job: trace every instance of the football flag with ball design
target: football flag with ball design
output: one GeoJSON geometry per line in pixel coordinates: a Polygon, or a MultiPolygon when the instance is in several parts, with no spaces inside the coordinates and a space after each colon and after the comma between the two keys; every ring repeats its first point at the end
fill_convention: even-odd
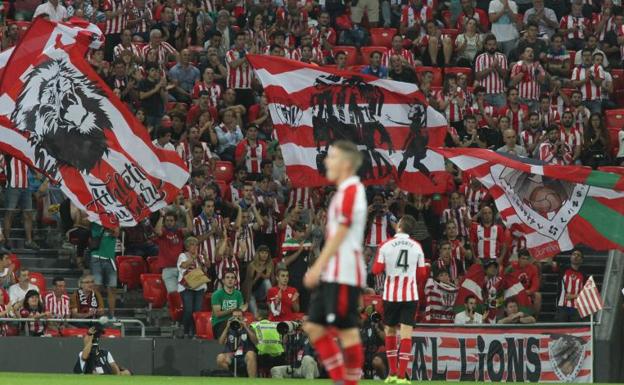
{"type": "Polygon", "coordinates": [[[534,159],[509,156],[483,149],[453,148],[439,148],[434,150],[447,158],[461,169],[475,177],[488,189],[505,224],[511,231],[522,233],[526,239],[527,247],[534,258],[544,259],[572,249],[577,245],[582,244],[596,250],[624,249],[624,233],[620,230],[624,222],[624,176],[613,173],[597,171],[581,166],[565,166],[547,165],[534,159]]]}

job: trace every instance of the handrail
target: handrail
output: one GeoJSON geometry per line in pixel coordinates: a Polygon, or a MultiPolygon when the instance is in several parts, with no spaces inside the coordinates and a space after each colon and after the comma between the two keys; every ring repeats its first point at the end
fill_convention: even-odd
{"type": "Polygon", "coordinates": [[[32,318],[0,318],[0,322],[14,322],[18,323],[39,322],[60,322],[83,323],[99,323],[103,325],[110,324],[114,326],[120,326],[122,332],[122,336],[125,337],[125,324],[139,324],[141,331],[141,337],[145,337],[145,331],[146,327],[144,323],[140,320],[136,319],[113,319],[102,322],[100,319],[91,319],[69,318],[42,318],[38,319],[32,318]]]}
{"type": "Polygon", "coordinates": [[[534,328],[557,327],[568,327],[591,326],[591,322],[570,322],[566,323],[562,322],[556,322],[548,323],[544,322],[542,323],[518,324],[491,324],[487,323],[477,324],[449,324],[417,323],[413,325],[416,327],[424,327],[437,328],[441,327],[464,328],[534,328]]]}

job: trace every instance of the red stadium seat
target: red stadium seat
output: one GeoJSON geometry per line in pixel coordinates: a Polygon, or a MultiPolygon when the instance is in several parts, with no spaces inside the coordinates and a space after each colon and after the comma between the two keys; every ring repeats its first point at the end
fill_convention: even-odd
{"type": "Polygon", "coordinates": [[[142,257],[138,256],[118,256],[116,259],[119,281],[129,289],[138,288],[141,284],[140,275],[146,273],[146,264],[142,257]]]}
{"type": "Polygon", "coordinates": [[[204,295],[204,296],[202,304],[202,311],[210,311],[212,310],[212,306],[211,301],[212,293],[208,292],[204,295]]]}
{"type": "Polygon", "coordinates": [[[244,312],[243,314],[243,318],[244,318],[248,325],[254,322],[255,322],[255,317],[253,313],[249,312],[244,312]]]}
{"type": "Polygon", "coordinates": [[[611,69],[611,74],[613,78],[613,89],[616,90],[624,90],[624,69],[611,69]]]}
{"type": "Polygon", "coordinates": [[[140,277],[141,282],[143,291],[143,297],[148,303],[152,308],[162,308],[167,300],[167,292],[164,283],[160,274],[141,274],[140,277]]]}
{"type": "Polygon", "coordinates": [[[358,63],[358,57],[357,48],[353,46],[335,46],[332,51],[332,54],[335,56],[337,52],[338,52],[342,51],[346,53],[346,66],[350,66],[357,65],[358,63]]]}
{"type": "Polygon", "coordinates": [[[450,74],[452,73],[458,75],[456,74],[462,73],[466,75],[468,79],[468,85],[471,86],[473,85],[472,71],[470,68],[464,67],[447,67],[443,70],[445,74],[450,74]]]}
{"type": "Polygon", "coordinates": [[[154,274],[161,274],[162,270],[163,269],[158,260],[158,257],[153,256],[151,257],[147,257],[147,268],[149,273],[154,274]]]}
{"type": "Polygon", "coordinates": [[[40,273],[36,272],[30,272],[30,283],[38,287],[40,292],[41,296],[45,295],[46,287],[46,281],[44,275],[40,273]]]}
{"type": "Polygon", "coordinates": [[[443,85],[443,80],[442,69],[438,67],[416,66],[415,69],[416,72],[419,76],[426,72],[432,72],[433,74],[432,86],[438,87],[442,87],[443,85]]]}
{"type": "Polygon", "coordinates": [[[88,330],[88,328],[66,328],[62,330],[61,335],[63,337],[83,337],[87,334],[88,330]]]}
{"type": "Polygon", "coordinates": [[[5,289],[1,288],[0,289],[0,296],[2,296],[3,300],[2,304],[8,304],[10,300],[9,294],[8,293],[5,289]]]}
{"type": "Polygon", "coordinates": [[[234,174],[234,166],[231,162],[227,161],[217,161],[214,172],[214,177],[216,180],[223,181],[229,184],[233,180],[234,174]]]}
{"type": "Polygon", "coordinates": [[[103,337],[106,338],[121,338],[122,336],[121,330],[119,329],[109,328],[105,328],[104,331],[103,337]]]}
{"type": "Polygon", "coordinates": [[[620,130],[614,127],[608,129],[609,139],[609,151],[612,157],[615,158],[619,149],[620,145],[619,140],[619,132],[620,130]]]}
{"type": "Polygon", "coordinates": [[[372,46],[383,46],[387,48],[391,48],[392,44],[392,39],[397,33],[397,28],[370,28],[370,40],[372,46]]]}
{"type": "Polygon", "coordinates": [[[193,316],[196,334],[198,338],[211,340],[215,339],[212,328],[211,319],[211,312],[205,311],[193,313],[193,316]]]}
{"type": "Polygon", "coordinates": [[[361,47],[362,63],[366,65],[370,64],[370,56],[373,52],[378,51],[382,54],[382,57],[388,50],[389,49],[383,46],[364,46],[366,47],[361,47]]]}
{"type": "Polygon", "coordinates": [[[375,311],[383,315],[383,301],[381,295],[367,294],[362,296],[363,307],[366,307],[370,305],[374,305],[375,311]]]}
{"type": "Polygon", "coordinates": [[[172,320],[176,322],[182,320],[183,310],[183,305],[181,297],[179,292],[173,292],[167,294],[168,308],[169,314],[172,320]]]}
{"type": "Polygon", "coordinates": [[[445,10],[441,12],[441,14],[442,18],[447,28],[451,28],[455,26],[452,25],[452,16],[451,11],[447,10],[445,10]]]}
{"type": "Polygon", "coordinates": [[[17,256],[15,254],[11,253],[10,255],[9,253],[9,258],[13,264],[14,266],[14,272],[16,272],[20,270],[21,268],[21,262],[17,256]]]}
{"type": "Polygon", "coordinates": [[[608,129],[616,129],[618,130],[624,127],[624,109],[614,109],[612,110],[606,110],[605,114],[606,116],[605,123],[608,129]]]}

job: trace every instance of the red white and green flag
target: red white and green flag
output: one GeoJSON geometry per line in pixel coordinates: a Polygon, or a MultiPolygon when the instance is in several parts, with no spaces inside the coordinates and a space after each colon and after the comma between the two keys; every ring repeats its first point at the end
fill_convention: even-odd
{"type": "Polygon", "coordinates": [[[483,149],[438,148],[434,150],[447,158],[461,169],[475,177],[487,188],[494,199],[496,206],[505,225],[513,232],[522,233],[526,239],[527,247],[534,258],[544,259],[572,249],[577,245],[582,244],[595,250],[624,249],[624,233],[620,230],[624,222],[624,176],[613,173],[597,171],[581,166],[569,166],[547,165],[537,160],[504,155],[483,149]]]}

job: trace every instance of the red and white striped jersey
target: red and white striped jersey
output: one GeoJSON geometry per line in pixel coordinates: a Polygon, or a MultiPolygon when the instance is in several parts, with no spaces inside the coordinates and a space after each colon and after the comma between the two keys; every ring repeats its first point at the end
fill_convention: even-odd
{"type": "Polygon", "coordinates": [[[525,129],[525,130],[521,132],[519,136],[521,145],[527,149],[528,149],[528,147],[533,145],[537,143],[539,137],[542,133],[542,131],[533,131],[530,129],[525,129]]]}
{"type": "Polygon", "coordinates": [[[548,111],[544,112],[540,110],[538,112],[540,119],[542,129],[547,129],[550,125],[555,124],[557,125],[560,124],[561,117],[559,112],[556,106],[550,105],[548,111]]]}
{"type": "Polygon", "coordinates": [[[435,96],[438,101],[444,101],[448,102],[448,103],[444,112],[446,117],[449,122],[457,122],[463,120],[464,110],[466,103],[466,96],[463,90],[458,86],[455,91],[455,95],[447,94],[444,93],[442,89],[436,92],[435,96]],[[453,100],[454,97],[458,98],[458,100],[453,100]]]}
{"type": "Polygon", "coordinates": [[[478,189],[474,189],[466,184],[460,187],[460,191],[463,195],[471,217],[476,215],[479,212],[481,204],[488,195],[488,190],[483,187],[478,189]]]}
{"type": "Polygon", "coordinates": [[[130,20],[140,20],[134,27],[132,33],[145,33],[149,32],[149,25],[146,20],[153,20],[153,14],[150,8],[146,6],[142,9],[140,9],[135,6],[130,11],[130,20]]]}
{"type": "MultiPolygon", "coordinates": [[[[324,56],[321,50],[313,46],[312,50],[311,61],[321,64],[323,63],[324,56]]],[[[293,60],[301,61],[302,56],[301,47],[294,49],[290,54],[290,58],[293,60]]]]}
{"type": "Polygon", "coordinates": [[[573,269],[569,266],[564,272],[561,277],[560,285],[560,294],[558,299],[557,306],[566,307],[575,307],[575,300],[566,299],[566,294],[578,295],[582,289],[584,284],[585,278],[584,274],[581,272],[573,269]]]}
{"type": "Polygon", "coordinates": [[[132,43],[128,46],[127,47],[120,43],[114,47],[114,58],[116,59],[120,57],[123,51],[127,50],[131,51],[133,55],[137,57],[141,57],[141,51],[139,47],[136,44],[132,43]]]}
{"type": "Polygon", "coordinates": [[[119,15],[106,20],[104,33],[105,35],[114,34],[120,34],[126,27],[128,16],[126,11],[127,7],[133,5],[131,0],[103,0],[103,8],[104,12],[113,12],[124,11],[119,15]]]}
{"type": "Polygon", "coordinates": [[[454,281],[459,278],[460,274],[462,274],[464,270],[460,270],[460,266],[457,260],[453,258],[450,258],[448,266],[440,256],[433,262],[433,264],[437,269],[447,271],[449,274],[451,280],[454,281]]]}
{"type": "Polygon", "coordinates": [[[526,238],[520,233],[514,233],[512,234],[511,247],[511,255],[515,255],[517,256],[519,251],[523,249],[526,249],[526,238]]]}
{"type": "MultiPolygon", "coordinates": [[[[485,53],[478,55],[475,61],[475,72],[479,72],[492,67],[494,60],[497,60],[501,68],[508,71],[508,62],[506,56],[499,52],[496,52],[492,55],[485,53]]],[[[486,94],[497,94],[505,92],[505,81],[496,70],[490,73],[483,79],[479,81],[475,81],[475,86],[480,85],[486,89],[486,94]]]]}
{"type": "Polygon", "coordinates": [[[367,233],[366,241],[366,245],[373,247],[379,246],[385,242],[391,235],[392,224],[396,223],[396,219],[391,213],[387,213],[387,214],[379,216],[376,215],[372,218],[370,226],[367,233]]]}
{"type": "Polygon", "coordinates": [[[527,63],[523,61],[519,61],[512,67],[511,74],[512,77],[521,73],[525,74],[517,86],[520,98],[531,100],[535,100],[539,99],[541,89],[537,79],[541,75],[545,75],[545,71],[539,62],[527,63]]]}
{"type": "Polygon", "coordinates": [[[240,274],[240,268],[239,263],[237,258],[233,256],[229,256],[220,259],[215,266],[215,271],[217,282],[217,288],[223,288],[223,280],[225,273],[230,271],[234,273],[236,277],[236,288],[240,290],[240,285],[241,281],[240,274]]]}
{"type": "Polygon", "coordinates": [[[574,127],[580,131],[583,132],[585,124],[588,120],[590,115],[590,112],[588,108],[582,105],[581,105],[576,108],[573,108],[572,111],[574,118],[574,127]]]}
{"type": "Polygon", "coordinates": [[[560,25],[560,29],[569,29],[578,28],[577,32],[571,31],[566,34],[567,39],[581,39],[585,40],[586,36],[590,29],[590,20],[584,17],[577,17],[570,15],[566,15],[561,18],[560,25]]]}
{"type": "Polygon", "coordinates": [[[440,324],[449,323],[453,323],[455,314],[454,309],[453,309],[457,295],[458,290],[455,286],[435,281],[433,278],[429,278],[426,284],[425,289],[426,302],[425,317],[426,322],[440,324]]]}
{"type": "Polygon", "coordinates": [[[484,226],[478,223],[473,223],[470,230],[470,240],[476,253],[476,257],[482,259],[494,259],[501,256],[500,253],[505,240],[504,228],[501,225],[495,224],[488,226],[484,226]]]}
{"type": "Polygon", "coordinates": [[[614,17],[610,16],[606,21],[602,29],[598,30],[596,29],[598,24],[603,20],[604,16],[600,13],[593,13],[592,18],[592,27],[594,34],[598,36],[598,41],[604,41],[607,33],[611,31],[615,31],[614,17]]]}
{"type": "Polygon", "coordinates": [[[312,197],[312,188],[308,187],[298,187],[296,188],[291,188],[289,194],[288,208],[293,207],[300,204],[303,209],[307,209],[314,210],[314,205],[312,197]]]}
{"type": "Polygon", "coordinates": [[[465,251],[466,249],[463,240],[459,239],[448,240],[451,244],[451,254],[454,260],[456,260],[459,265],[464,272],[467,269],[465,261],[465,251]]]}
{"type": "Polygon", "coordinates": [[[560,128],[560,137],[561,141],[567,144],[573,152],[577,146],[582,146],[583,142],[583,132],[576,127],[572,127],[569,132],[562,126],[560,128]]]}
{"type": "Polygon", "coordinates": [[[253,70],[247,61],[235,68],[231,66],[231,63],[236,60],[240,59],[240,54],[238,50],[233,49],[226,52],[226,62],[228,74],[227,81],[227,88],[244,89],[251,88],[251,86],[253,75],[253,70]]]}
{"type": "Polygon", "coordinates": [[[29,187],[28,178],[28,174],[29,168],[26,163],[14,157],[12,157],[8,163],[8,186],[14,188],[26,189],[29,187]]]}
{"type": "Polygon", "coordinates": [[[456,224],[460,237],[467,237],[469,233],[465,218],[469,218],[468,208],[466,206],[462,206],[457,208],[449,208],[445,209],[442,213],[441,219],[441,223],[446,224],[451,222],[456,224]]]}
{"type": "Polygon", "coordinates": [[[424,26],[425,22],[433,19],[433,12],[431,8],[425,5],[424,4],[420,10],[415,9],[411,6],[407,6],[403,7],[401,14],[400,23],[408,28],[414,27],[416,25],[424,26]]]}
{"type": "MultiPolygon", "coordinates": [[[[314,47],[320,48],[321,42],[321,38],[323,35],[319,26],[310,27],[308,31],[312,38],[312,43],[314,47]]],[[[337,37],[336,31],[331,27],[326,27],[324,34],[325,38],[332,46],[335,45],[337,37]]]]}
{"type": "Polygon", "coordinates": [[[256,140],[255,144],[250,144],[249,140],[245,139],[236,145],[235,154],[236,163],[244,162],[247,172],[256,174],[261,172],[261,163],[267,156],[267,144],[261,140],[256,140]]]}
{"type": "Polygon", "coordinates": [[[497,112],[492,105],[490,105],[484,102],[483,107],[483,114],[479,109],[478,103],[474,102],[470,107],[466,108],[466,113],[477,117],[478,121],[477,123],[479,128],[488,127],[489,124],[485,116],[496,117],[495,113],[497,112]]]}
{"type": "Polygon", "coordinates": [[[241,259],[242,262],[246,263],[251,262],[255,254],[254,238],[254,234],[253,223],[250,223],[245,226],[243,226],[238,230],[236,231],[234,244],[233,249],[236,256],[241,259]],[[243,243],[245,246],[244,252],[240,253],[243,243]]]}
{"type": "Polygon", "coordinates": [[[414,58],[413,54],[410,50],[406,49],[402,49],[398,52],[392,48],[382,55],[382,65],[390,69],[390,58],[395,55],[399,56],[406,59],[410,66],[410,67],[414,67],[414,58]]]}
{"type": "Polygon", "coordinates": [[[202,236],[212,230],[211,220],[212,222],[214,220],[218,229],[217,233],[210,236],[199,245],[199,253],[207,257],[211,264],[215,264],[216,260],[217,244],[221,235],[221,230],[224,225],[223,219],[220,215],[216,214],[211,218],[206,217],[203,213],[193,219],[193,234],[196,238],[202,236]]]}
{"type": "MultiPolygon", "coordinates": [[[[182,160],[184,160],[189,167],[192,159],[192,149],[188,141],[183,141],[178,144],[176,151],[182,160]]],[[[213,156],[209,147],[206,142],[199,142],[203,149],[204,153],[203,159],[206,163],[210,161],[213,156]]]]}
{"type": "Polygon", "coordinates": [[[357,176],[351,176],[340,184],[329,205],[325,240],[334,237],[340,225],[344,225],[349,229],[336,254],[331,256],[321,276],[321,280],[325,282],[332,282],[359,287],[363,287],[366,283],[366,269],[363,257],[363,248],[367,211],[367,201],[364,187],[357,176]]]}
{"type": "Polygon", "coordinates": [[[44,303],[46,312],[50,312],[52,318],[70,318],[70,297],[66,294],[62,294],[61,298],[57,298],[53,292],[48,292],[44,298],[44,303]]]}
{"type": "Polygon", "coordinates": [[[233,202],[237,202],[242,198],[243,192],[243,186],[240,186],[240,188],[236,187],[233,183],[230,186],[230,201],[233,202]]]}
{"type": "Polygon", "coordinates": [[[581,66],[575,67],[572,73],[571,79],[575,81],[585,81],[585,84],[579,87],[584,101],[601,100],[601,87],[596,85],[591,79],[605,79],[605,75],[603,67],[597,64],[595,64],[588,68],[581,66]]]}
{"type": "Polygon", "coordinates": [[[220,101],[222,93],[222,89],[220,85],[214,82],[209,85],[203,81],[199,81],[195,83],[192,92],[192,99],[198,99],[201,91],[208,91],[210,95],[208,103],[210,107],[217,107],[219,101],[220,101]]]}
{"type": "Polygon", "coordinates": [[[200,0],[200,8],[207,13],[212,13],[216,11],[217,10],[214,4],[214,0],[200,0]]]}
{"type": "Polygon", "coordinates": [[[555,151],[555,145],[547,141],[540,144],[538,155],[540,160],[541,160],[548,164],[555,165],[568,165],[572,163],[573,155],[571,150],[569,146],[565,143],[565,148],[562,154],[557,154],[555,151]]]}
{"type": "Polygon", "coordinates": [[[177,52],[175,48],[165,41],[161,41],[157,47],[153,47],[150,43],[141,48],[141,56],[143,60],[146,60],[147,56],[150,51],[157,51],[157,58],[159,65],[163,66],[167,63],[170,55],[177,55],[177,52]]]}
{"type": "Polygon", "coordinates": [[[524,104],[519,104],[516,110],[512,109],[509,105],[502,107],[499,111],[498,116],[507,116],[510,120],[511,127],[518,133],[522,132],[528,118],[529,113],[528,106],[524,104]]]}
{"type": "Polygon", "coordinates": [[[375,263],[383,265],[386,276],[384,286],[383,300],[391,302],[405,302],[418,301],[417,274],[417,268],[425,268],[425,258],[423,250],[420,243],[410,238],[408,234],[402,233],[398,233],[379,247],[376,258],[375,263]]]}

